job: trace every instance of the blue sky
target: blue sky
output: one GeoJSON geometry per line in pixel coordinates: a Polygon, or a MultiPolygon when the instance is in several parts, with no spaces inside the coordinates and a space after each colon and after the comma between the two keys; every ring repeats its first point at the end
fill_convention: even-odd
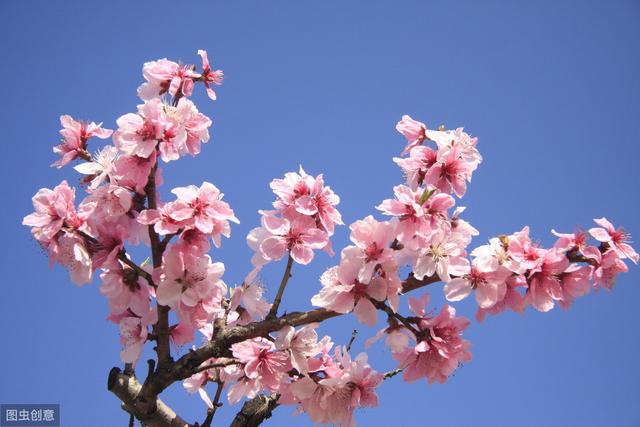
{"type": "MultiPolygon", "coordinates": [[[[119,362],[117,328],[106,321],[107,307],[95,284],[78,289],[59,266],[52,269],[20,219],[31,211],[30,197],[41,187],[52,187],[63,179],[79,182],[72,169],[50,169],[61,114],[103,122],[112,129],[118,116],[135,110],[142,62],[164,57],[197,62],[196,49],[208,49],[213,65],[224,70],[226,78],[214,104],[201,93],[194,97],[200,109],[214,119],[212,138],[199,157],[170,164],[164,171],[166,195],[172,187],[211,181],[220,188],[242,222],[212,257],[227,264],[226,282],[235,284],[251,269],[244,235],[259,222],[258,209],[270,207],[269,181],[302,164],[309,173],[324,173],[326,181],[342,198],[340,209],[347,224],[368,214],[403,179],[392,160],[405,146],[393,125],[405,113],[432,125],[461,126],[480,138],[479,149],[485,158],[461,204],[467,206],[466,218],[481,231],[472,248],[497,234],[514,232],[528,223],[542,244],[551,244],[550,228],[571,232],[577,224],[590,228],[592,218],[605,216],[640,238],[640,218],[637,128],[640,117],[640,4],[636,1],[333,1],[201,1],[24,2],[7,0],[0,2],[0,32],[2,100],[0,159],[4,204],[0,217],[5,244],[0,261],[3,274],[0,313],[3,328],[0,355],[0,403],[61,403],[63,426],[125,426],[128,419],[106,387],[107,372],[119,362]]],[[[570,311],[507,313],[470,326],[465,336],[472,341],[473,361],[461,368],[446,385],[406,384],[397,376],[379,388],[381,407],[356,413],[359,426],[397,425],[490,426],[639,426],[640,418],[639,269],[631,268],[612,292],[593,293],[577,301],[570,311]]],[[[289,310],[308,309],[322,271],[338,261],[322,254],[307,268],[296,266],[283,307],[289,310]]],[[[187,396],[178,384],[163,397],[188,421],[202,421],[205,407],[197,397],[187,396]]],[[[332,335],[337,343],[346,342],[354,326],[361,331],[354,349],[378,329],[357,325],[352,317],[328,321],[321,331],[332,335]]],[[[291,417],[292,408],[279,408],[269,425],[312,425],[306,416],[291,417]]],[[[372,364],[383,371],[392,367],[391,357],[379,346],[370,351],[372,364]]],[[[272,297],[284,265],[271,265],[263,276],[272,297]]],[[[341,249],[349,239],[344,226],[334,236],[334,246],[341,249]]],[[[459,314],[474,316],[474,300],[458,303],[459,314]]],[[[233,411],[225,407],[216,417],[217,425],[227,425],[233,411]]],[[[442,304],[441,287],[430,288],[435,306],[442,304]]]]}

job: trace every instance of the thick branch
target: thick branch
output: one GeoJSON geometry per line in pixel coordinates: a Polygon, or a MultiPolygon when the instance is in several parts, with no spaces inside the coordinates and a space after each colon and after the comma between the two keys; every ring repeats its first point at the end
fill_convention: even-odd
{"type": "MultiPolygon", "coordinates": [[[[157,371],[145,385],[143,392],[144,398],[148,401],[156,398],[158,394],[174,382],[192,376],[205,361],[211,358],[224,357],[232,357],[230,347],[234,344],[249,339],[266,335],[279,330],[286,326],[299,326],[323,321],[343,314],[321,308],[303,312],[295,312],[276,318],[251,323],[246,325],[233,327],[220,331],[219,335],[213,340],[208,342],[201,347],[186,354],[171,365],[170,369],[157,371]]],[[[438,277],[430,277],[420,280],[411,275],[404,281],[402,292],[408,292],[439,281],[438,277]]]]}
{"type": "Polygon", "coordinates": [[[114,367],[111,371],[108,378],[108,390],[115,394],[121,400],[126,411],[132,414],[146,426],[151,427],[193,427],[181,418],[169,407],[158,398],[155,402],[155,411],[148,415],[137,406],[137,399],[142,387],[135,377],[126,375],[121,372],[119,368],[114,367]]]}
{"type": "Polygon", "coordinates": [[[273,394],[269,396],[259,395],[245,402],[242,408],[237,414],[229,427],[255,427],[262,423],[265,420],[271,417],[273,411],[278,405],[279,395],[273,394]]]}

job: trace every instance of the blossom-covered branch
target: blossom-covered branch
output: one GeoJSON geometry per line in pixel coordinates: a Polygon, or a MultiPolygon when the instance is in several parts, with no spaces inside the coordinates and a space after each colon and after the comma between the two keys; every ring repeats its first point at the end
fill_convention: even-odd
{"type": "Polygon", "coordinates": [[[76,190],[63,181],[53,189],[41,188],[33,198],[34,211],[22,220],[53,262],[66,267],[74,284],[89,284],[100,269],[100,292],[108,299],[109,319],[119,326],[125,370],[112,369],[107,387],[120,399],[125,410],[148,426],[191,426],[158,398],[171,385],[181,380],[187,393],[197,393],[207,407],[203,426],[211,425],[225,393],[230,406],[245,400],[232,426],[258,426],[277,407],[292,405],[318,423],[353,427],[355,409],[378,405],[377,389],[384,379],[400,374],[405,381],[445,382],[461,364],[471,360],[470,344],[462,335],[471,322],[447,303],[438,310],[429,307],[429,294],[405,295],[441,281],[445,297],[451,304],[475,294],[478,322],[508,310],[523,312],[528,306],[545,313],[558,305],[565,309],[592,288],[612,289],[618,275],[640,260],[626,231],[599,217],[594,228],[558,234],[552,246],[544,247],[530,236],[529,227],[494,238],[470,251],[471,240],[480,233],[462,217],[465,208],[457,205],[482,160],[475,139],[463,130],[432,129],[406,115],[395,126],[408,142],[400,157],[393,159],[405,177],[376,208],[386,219],[367,215],[349,225],[351,245],[341,249],[335,263],[322,274],[318,291],[310,301],[317,308],[277,316],[292,271],[312,262],[318,249],[335,256],[331,238],[344,221],[338,209],[340,199],[321,175],[309,175],[302,167],[270,182],[275,196],[271,209],[260,210],[260,225],[249,232],[247,242],[253,253],[251,270],[240,284],[228,286],[223,279],[226,266],[212,255],[239,220],[219,189],[212,182],[173,188],[169,198],[161,198],[162,165],[201,153],[202,144],[209,142],[212,122],[189,98],[200,83],[211,100],[218,99],[212,87],[222,83],[223,72],[212,68],[206,52],[200,49],[201,67],[162,59],[143,64],[144,83],[137,90],[142,102],[134,111],[120,116],[115,131],[65,115],[60,118],[62,141],[53,151],[61,157],[52,165],[60,168],[76,160],[86,195],[76,207],[76,190]],[[351,314],[366,326],[376,326],[382,318],[385,325],[365,341],[366,349],[382,338],[397,366],[386,374],[375,371],[365,352],[351,356],[351,344],[335,346],[331,337],[318,335],[322,321],[351,314]],[[282,279],[271,304],[264,298],[263,268],[287,258],[282,279]],[[133,368],[148,342],[154,340],[157,360],[150,360],[147,377],[140,383],[133,368]],[[131,244],[149,247],[151,263],[137,263],[129,256],[131,244]],[[203,341],[174,360],[174,348],[195,344],[197,332],[203,341]],[[93,142],[110,138],[114,142],[91,152],[93,142]],[[213,400],[206,388],[216,385],[213,400]]]}

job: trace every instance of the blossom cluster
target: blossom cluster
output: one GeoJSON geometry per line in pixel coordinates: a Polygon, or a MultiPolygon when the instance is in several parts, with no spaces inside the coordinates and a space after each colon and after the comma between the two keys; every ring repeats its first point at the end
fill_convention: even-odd
{"type": "Polygon", "coordinates": [[[202,364],[203,370],[182,382],[186,390],[191,393],[198,392],[208,406],[212,408],[212,400],[204,388],[208,382],[230,385],[226,394],[230,403],[235,403],[244,397],[252,398],[262,391],[280,394],[279,404],[295,405],[316,423],[337,424],[345,427],[354,426],[353,411],[361,407],[377,406],[378,398],[375,390],[383,381],[383,374],[376,372],[368,363],[366,352],[352,359],[347,348],[340,346],[335,347],[328,335],[319,340],[315,329],[318,325],[308,325],[297,330],[288,325],[268,339],[261,337],[248,340],[232,345],[233,363],[229,364],[222,358],[208,360],[202,364]]]}
{"type": "Polygon", "coordinates": [[[255,275],[267,263],[279,260],[288,252],[295,262],[305,265],[311,262],[314,257],[314,250],[321,249],[331,254],[333,253],[329,239],[334,233],[335,226],[343,224],[340,212],[336,208],[340,200],[330,187],[325,185],[322,174],[315,177],[308,175],[301,166],[298,173],[288,172],[283,179],[274,179],[270,185],[277,198],[273,203],[274,210],[261,210],[261,227],[254,228],[247,237],[248,244],[255,252],[252,262],[255,268],[250,276],[255,275]]]}

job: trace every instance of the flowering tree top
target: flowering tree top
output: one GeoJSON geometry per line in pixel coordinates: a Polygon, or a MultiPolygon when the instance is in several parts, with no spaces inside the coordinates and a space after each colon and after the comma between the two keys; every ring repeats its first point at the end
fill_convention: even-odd
{"type": "Polygon", "coordinates": [[[309,175],[302,167],[270,182],[275,198],[270,209],[260,210],[260,225],[249,232],[247,242],[253,251],[252,269],[241,283],[230,286],[223,279],[226,267],[209,254],[231,236],[231,224],[240,222],[213,182],[174,188],[170,200],[161,200],[156,188],[163,184],[160,165],[199,154],[203,143],[207,143],[212,122],[189,98],[201,83],[211,101],[217,98],[213,88],[222,83],[223,72],[212,68],[206,52],[200,49],[201,67],[161,59],[144,64],[137,111],[119,117],[115,132],[93,122],[83,122],[66,115],[60,116],[62,141],[52,150],[60,157],[51,165],[60,168],[74,161],[86,194],[77,205],[76,190],[63,181],[52,189],[41,188],[33,198],[34,212],[22,220],[53,262],[68,268],[71,280],[78,285],[90,284],[99,271],[100,292],[106,297],[110,313],[108,319],[119,327],[123,368],[112,368],[108,385],[130,416],[149,426],[210,426],[224,398],[232,405],[244,400],[232,426],[258,426],[277,406],[292,405],[309,416],[314,423],[353,426],[355,409],[379,405],[377,389],[384,380],[400,374],[404,380],[443,384],[462,363],[471,361],[470,342],[462,337],[471,320],[457,315],[454,306],[446,304],[438,310],[429,305],[429,295],[421,289],[440,282],[446,298],[451,304],[473,295],[477,302],[477,322],[509,310],[522,313],[529,307],[544,313],[558,306],[566,308],[592,288],[612,289],[617,276],[639,261],[626,232],[603,217],[595,220],[595,227],[570,233],[551,232],[558,238],[552,247],[543,247],[530,237],[528,228],[495,237],[471,250],[468,245],[479,232],[461,216],[465,207],[457,206],[482,158],[477,148],[478,140],[462,130],[432,129],[405,114],[395,127],[407,142],[396,162],[406,179],[393,188],[394,197],[378,204],[379,217],[369,215],[349,225],[351,245],[341,249],[336,264],[322,274],[316,295],[309,301],[317,308],[281,315],[278,311],[293,269],[311,263],[317,250],[334,255],[331,238],[343,221],[338,208],[340,199],[321,175],[309,175]],[[366,352],[351,355],[351,342],[340,345],[318,332],[324,319],[350,314],[366,326],[384,325],[365,342],[367,349],[382,338],[397,366],[392,372],[377,372],[369,362],[366,352]],[[180,380],[188,393],[198,393],[207,408],[203,422],[191,424],[158,398],[167,387],[180,380]],[[261,272],[266,264],[282,261],[286,267],[272,302],[265,300],[261,272]],[[136,368],[144,346],[154,341],[155,358],[147,361],[146,377],[136,368]],[[134,260],[127,248],[133,244],[150,247],[150,263],[134,260]],[[174,348],[188,345],[194,347],[176,360],[174,348]],[[90,143],[111,138],[112,143],[90,151],[90,143]]]}

